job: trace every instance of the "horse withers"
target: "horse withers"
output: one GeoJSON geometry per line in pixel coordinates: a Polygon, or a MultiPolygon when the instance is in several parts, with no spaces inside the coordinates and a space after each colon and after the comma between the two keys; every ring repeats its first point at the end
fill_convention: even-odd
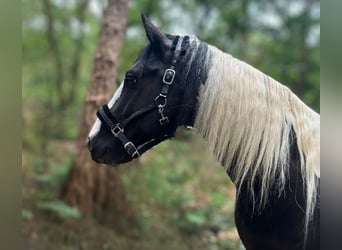
{"type": "Polygon", "coordinates": [[[89,134],[88,143],[92,158],[97,162],[112,165],[128,162],[136,158],[159,143],[174,136],[177,127],[182,126],[193,128],[204,137],[207,143],[236,186],[237,190],[235,213],[235,221],[241,239],[247,250],[314,250],[320,248],[319,224],[320,142],[320,116],[306,105],[285,86],[249,65],[192,36],[183,36],[164,34],[146,18],[141,16],[149,43],[142,51],[137,59],[127,72],[124,80],[110,101],[97,112],[97,119],[89,134]]]}

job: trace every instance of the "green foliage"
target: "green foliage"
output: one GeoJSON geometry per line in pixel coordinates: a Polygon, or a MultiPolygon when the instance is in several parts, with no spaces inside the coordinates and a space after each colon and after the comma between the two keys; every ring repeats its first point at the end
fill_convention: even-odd
{"type": "Polygon", "coordinates": [[[124,172],[122,176],[126,189],[126,193],[133,204],[140,204],[135,209],[143,232],[152,230],[156,227],[176,228],[184,238],[206,239],[205,246],[222,249],[233,249],[239,242],[237,238],[228,238],[220,239],[215,233],[219,232],[223,234],[225,231],[234,230],[233,212],[234,208],[234,191],[228,195],[227,191],[234,189],[232,184],[217,163],[212,159],[210,154],[205,150],[206,146],[202,139],[197,136],[185,141],[174,140],[165,142],[153,149],[152,156],[143,166],[124,172]],[[221,248],[228,245],[235,246],[228,248],[221,248]],[[198,152],[201,152],[201,158],[198,157],[198,152]]]}
{"type": "Polygon", "coordinates": [[[49,0],[51,11],[50,16],[46,11],[42,1],[23,1],[22,54],[23,59],[22,70],[22,89],[24,128],[23,133],[23,144],[32,148],[38,148],[46,141],[52,138],[69,139],[75,139],[78,134],[78,121],[87,84],[91,73],[92,59],[96,43],[96,37],[99,29],[98,20],[89,10],[85,10],[86,23],[81,23],[81,15],[78,10],[81,1],[65,5],[49,0]],[[54,33],[55,42],[51,42],[48,31],[54,33]],[[52,22],[52,29],[47,27],[49,17],[52,22]],[[56,70],[59,64],[60,71],[56,70]]]}
{"type": "Polygon", "coordinates": [[[54,144],[46,146],[44,153],[45,153],[44,157],[41,156],[39,151],[34,154],[24,150],[22,158],[25,165],[27,165],[27,170],[28,172],[25,176],[24,181],[30,183],[35,183],[38,189],[37,191],[32,193],[24,187],[23,191],[24,199],[33,198],[46,201],[47,200],[55,199],[58,195],[59,190],[66,178],[71,166],[71,162],[73,154],[72,152],[67,152],[68,143],[54,143],[54,144]]]}
{"type": "Polygon", "coordinates": [[[60,201],[48,201],[46,202],[41,202],[37,203],[37,207],[41,209],[55,213],[63,219],[69,219],[69,218],[73,219],[77,219],[81,218],[82,215],[80,211],[76,208],[71,207],[60,201]]]}
{"type": "Polygon", "coordinates": [[[55,190],[59,187],[60,187],[64,180],[65,180],[70,168],[70,162],[66,161],[68,162],[57,163],[55,162],[51,162],[45,172],[47,172],[36,176],[35,177],[36,181],[46,188],[50,190],[55,190]]]}
{"type": "Polygon", "coordinates": [[[28,219],[26,220],[32,219],[32,212],[30,210],[23,208],[22,208],[21,213],[21,217],[24,219],[28,219]]]}

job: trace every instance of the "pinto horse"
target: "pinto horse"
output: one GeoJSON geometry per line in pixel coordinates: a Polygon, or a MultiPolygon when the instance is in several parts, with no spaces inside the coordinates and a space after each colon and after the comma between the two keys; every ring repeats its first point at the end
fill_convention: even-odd
{"type": "Polygon", "coordinates": [[[138,58],[127,72],[124,80],[108,104],[103,106],[97,113],[98,118],[89,134],[88,145],[93,160],[100,163],[115,165],[133,160],[162,141],[174,136],[177,127],[184,126],[194,129],[203,136],[209,146],[236,186],[237,194],[235,212],[235,221],[240,238],[247,250],[308,250],[320,248],[319,222],[320,144],[320,116],[306,105],[285,86],[251,66],[192,36],[183,36],[164,34],[148,18],[141,16],[149,43],[142,51],[138,58]]]}

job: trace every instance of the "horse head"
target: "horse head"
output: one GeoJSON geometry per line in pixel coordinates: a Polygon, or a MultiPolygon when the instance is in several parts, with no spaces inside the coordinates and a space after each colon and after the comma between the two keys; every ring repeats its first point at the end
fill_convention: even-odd
{"type": "Polygon", "coordinates": [[[164,34],[146,17],[142,16],[142,20],[149,43],[141,52],[137,59],[125,74],[125,78],[108,104],[104,105],[97,113],[98,118],[90,132],[88,139],[88,146],[94,161],[112,165],[128,162],[138,157],[147,150],[164,140],[173,137],[178,126],[193,126],[195,115],[199,85],[205,81],[205,71],[202,71],[200,66],[206,58],[207,44],[200,42],[195,36],[183,36],[164,34]]]}

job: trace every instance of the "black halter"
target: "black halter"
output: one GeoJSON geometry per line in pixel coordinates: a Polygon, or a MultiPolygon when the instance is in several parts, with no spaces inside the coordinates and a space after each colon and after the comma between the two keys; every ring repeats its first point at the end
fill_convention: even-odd
{"type": "Polygon", "coordinates": [[[126,119],[121,122],[112,115],[109,109],[107,104],[102,107],[97,113],[97,117],[109,127],[113,135],[120,140],[124,148],[127,152],[132,158],[138,158],[143,153],[160,142],[172,136],[166,135],[159,138],[155,138],[136,147],[136,145],[128,139],[124,132],[124,128],[134,119],[155,109],[157,109],[160,116],[159,122],[161,126],[169,123],[169,119],[164,113],[165,108],[167,104],[167,98],[170,86],[171,86],[175,78],[176,71],[175,70],[175,66],[179,59],[181,52],[181,48],[183,41],[183,37],[179,36],[170,68],[166,69],[163,76],[162,81],[163,83],[162,88],[159,94],[155,99],[154,102],[138,110],[131,115],[126,119]]]}

